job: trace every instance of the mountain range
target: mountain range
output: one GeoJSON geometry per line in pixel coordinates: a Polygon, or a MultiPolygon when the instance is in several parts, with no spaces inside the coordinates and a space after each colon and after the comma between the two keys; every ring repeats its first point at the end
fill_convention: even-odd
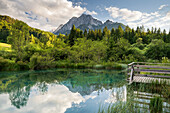
{"type": "Polygon", "coordinates": [[[123,29],[125,29],[125,25],[121,23],[115,22],[113,22],[109,20],[105,21],[107,22],[101,23],[103,22],[94,18],[90,15],[83,14],[79,17],[73,17],[65,24],[64,25],[62,24],[55,30],[52,32],[55,34],[59,34],[59,33],[64,34],[67,33],[65,32],[70,33],[70,31],[73,25],[74,24],[76,28],[78,28],[84,31],[85,29],[89,30],[89,29],[93,30],[97,29],[101,29],[103,30],[106,25],[108,29],[111,30],[112,28],[116,28],[114,29],[118,28],[119,24],[122,28],[123,29]]]}

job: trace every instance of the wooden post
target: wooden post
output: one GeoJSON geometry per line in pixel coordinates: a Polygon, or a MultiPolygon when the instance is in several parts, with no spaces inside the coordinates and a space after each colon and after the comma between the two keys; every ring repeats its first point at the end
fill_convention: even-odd
{"type": "Polygon", "coordinates": [[[134,74],[134,68],[132,64],[131,66],[131,70],[130,79],[130,83],[132,83],[134,74]]]}
{"type": "MultiPolygon", "coordinates": [[[[137,67],[137,74],[139,75],[140,74],[139,69],[139,67],[137,67]]],[[[139,65],[139,63],[136,64],[139,65]]]]}

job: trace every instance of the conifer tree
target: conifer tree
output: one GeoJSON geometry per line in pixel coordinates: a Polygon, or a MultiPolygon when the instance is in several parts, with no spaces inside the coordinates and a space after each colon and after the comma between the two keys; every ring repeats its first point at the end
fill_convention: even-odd
{"type": "Polygon", "coordinates": [[[114,36],[115,32],[115,29],[113,27],[111,30],[111,36],[114,36]]]}
{"type": "Polygon", "coordinates": [[[163,31],[163,39],[165,43],[167,40],[167,36],[165,28],[163,31]]]}
{"type": "Polygon", "coordinates": [[[102,40],[102,32],[100,28],[98,31],[98,36],[99,40],[102,40]]]}
{"type": "Polygon", "coordinates": [[[73,25],[69,36],[69,45],[72,46],[75,44],[76,36],[76,30],[75,25],[73,25]]]}
{"type": "Polygon", "coordinates": [[[85,29],[84,33],[84,37],[88,38],[87,37],[88,33],[87,34],[87,29],[85,29]]]}

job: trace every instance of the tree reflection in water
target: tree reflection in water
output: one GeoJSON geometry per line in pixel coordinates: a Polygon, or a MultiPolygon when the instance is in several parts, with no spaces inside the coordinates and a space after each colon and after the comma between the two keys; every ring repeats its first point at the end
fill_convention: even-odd
{"type": "Polygon", "coordinates": [[[9,93],[9,98],[11,101],[12,105],[13,105],[17,108],[19,108],[25,106],[26,106],[27,102],[29,98],[30,92],[30,87],[28,86],[29,87],[19,88],[20,87],[17,88],[13,91],[9,93]]]}
{"type": "MultiPolygon", "coordinates": [[[[0,73],[3,77],[3,78],[0,78],[0,94],[7,93],[9,93],[9,98],[11,102],[12,105],[19,109],[22,107],[26,106],[32,89],[36,90],[40,94],[44,94],[48,92],[48,86],[51,85],[61,84],[67,87],[71,92],[76,93],[78,92],[81,96],[90,95],[92,92],[97,91],[98,93],[102,92],[103,88],[106,90],[112,89],[115,85],[117,83],[121,80],[125,79],[122,72],[118,71],[109,71],[105,70],[101,71],[97,70],[72,70],[64,69],[62,70],[51,70],[47,71],[29,72],[10,74],[12,73],[6,74],[7,73],[0,73]],[[4,78],[3,74],[6,76],[4,78]]],[[[118,87],[122,87],[123,85],[119,86],[115,86],[118,87]]]]}

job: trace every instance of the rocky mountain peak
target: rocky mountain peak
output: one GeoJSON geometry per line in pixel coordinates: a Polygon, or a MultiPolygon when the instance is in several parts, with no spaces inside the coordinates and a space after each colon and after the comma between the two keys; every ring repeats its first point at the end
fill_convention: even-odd
{"type": "Polygon", "coordinates": [[[120,23],[116,23],[116,24],[113,22],[109,20],[107,20],[103,25],[102,21],[98,20],[94,18],[90,15],[83,14],[79,17],[72,17],[66,24],[62,25],[61,25],[52,33],[57,34],[61,33],[63,34],[67,33],[65,32],[69,33],[73,25],[74,24],[76,28],[80,28],[81,30],[90,29],[102,29],[106,26],[117,28],[118,25],[120,25],[120,23]]]}
{"type": "Polygon", "coordinates": [[[115,23],[110,20],[108,20],[103,24],[112,24],[115,23]]]}

